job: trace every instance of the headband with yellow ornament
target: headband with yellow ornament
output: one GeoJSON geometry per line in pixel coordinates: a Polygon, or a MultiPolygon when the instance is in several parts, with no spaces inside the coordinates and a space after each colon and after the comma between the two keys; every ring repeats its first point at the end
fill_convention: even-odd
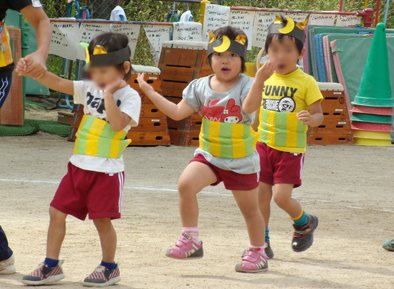
{"type": "Polygon", "coordinates": [[[89,44],[83,42],[79,44],[85,49],[86,57],[86,64],[90,67],[98,67],[116,65],[124,63],[126,61],[130,61],[131,54],[128,46],[124,48],[117,51],[108,53],[103,46],[97,45],[94,49],[93,54],[89,54],[88,48],[89,44]]]}
{"type": "Polygon", "coordinates": [[[246,58],[247,48],[245,44],[246,44],[246,36],[244,35],[238,35],[235,40],[231,40],[225,35],[223,35],[221,39],[216,39],[216,37],[212,32],[208,31],[210,39],[209,38],[208,51],[208,56],[215,52],[220,53],[222,53],[226,51],[229,51],[237,54],[245,60],[246,58]]]}
{"type": "Polygon", "coordinates": [[[304,29],[308,21],[308,20],[303,21],[298,23],[293,20],[293,19],[289,17],[285,17],[276,15],[276,19],[275,20],[268,28],[268,36],[272,34],[279,34],[291,36],[299,40],[300,40],[303,44],[305,40],[305,36],[304,29]]]}

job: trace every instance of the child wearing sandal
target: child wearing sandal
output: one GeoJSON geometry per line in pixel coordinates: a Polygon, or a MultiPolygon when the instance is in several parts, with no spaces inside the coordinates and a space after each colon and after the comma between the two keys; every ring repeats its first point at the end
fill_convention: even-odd
{"type": "MultiPolygon", "coordinates": [[[[85,114],[78,129],[74,152],[68,165],[68,171],[61,181],[50,207],[50,223],[48,231],[46,259],[34,271],[23,277],[22,282],[28,285],[45,285],[54,283],[65,277],[59,260],[59,256],[66,229],[66,218],[69,214],[83,221],[88,213],[98,231],[102,250],[102,260],[100,265],[84,280],[83,285],[101,287],[116,284],[120,279],[120,274],[118,266],[115,262],[115,255],[117,239],[111,220],[121,218],[121,205],[124,182],[124,164],[122,154],[131,141],[124,138],[130,128],[138,125],[141,106],[140,95],[125,82],[131,75],[130,50],[128,46],[128,38],[125,34],[105,33],[93,38],[89,45],[85,44],[87,66],[91,81],[71,81],[47,72],[38,81],[51,89],[68,94],[74,95],[74,104],[83,104],[85,114]]],[[[26,63],[22,60],[18,65],[18,71],[26,71],[26,63]]]]}
{"type": "MultiPolygon", "coordinates": [[[[213,33],[209,32],[210,36],[208,47],[208,60],[212,69],[215,74],[192,81],[183,92],[183,100],[178,104],[172,103],[156,92],[144,80],[144,74],[138,76],[139,86],[160,110],[174,120],[181,120],[197,111],[203,116],[203,121],[200,136],[200,144],[193,158],[180,177],[178,183],[180,213],[183,227],[181,236],[173,248],[167,250],[166,256],[176,259],[190,259],[203,257],[203,248],[202,243],[199,239],[197,194],[205,187],[223,182],[226,189],[231,190],[246,222],[250,241],[250,247],[240,263],[236,265],[235,270],[239,272],[259,272],[268,269],[267,258],[264,251],[264,220],[258,206],[259,164],[259,156],[255,150],[257,135],[251,126],[254,120],[254,113],[259,107],[260,103],[245,107],[246,102],[249,97],[248,93],[254,79],[240,73],[246,70],[245,63],[247,47],[247,39],[242,30],[228,26],[218,29],[213,33]]],[[[273,73],[267,66],[264,70],[267,78],[273,73]]]]}

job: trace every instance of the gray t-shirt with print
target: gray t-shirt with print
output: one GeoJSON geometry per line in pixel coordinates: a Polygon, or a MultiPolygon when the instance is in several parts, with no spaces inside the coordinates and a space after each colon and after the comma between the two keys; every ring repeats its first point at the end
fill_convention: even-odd
{"type": "MultiPolygon", "coordinates": [[[[183,92],[183,98],[185,102],[197,111],[204,117],[212,121],[249,124],[254,123],[255,114],[245,114],[242,109],[242,103],[249,91],[254,79],[248,76],[242,75],[236,85],[229,91],[222,93],[213,91],[210,87],[210,79],[213,75],[194,80],[187,86],[183,92]]],[[[208,162],[217,167],[224,170],[230,170],[242,174],[252,174],[260,171],[259,155],[256,150],[252,155],[242,158],[230,159],[214,157],[209,153],[199,148],[195,151],[195,155],[202,154],[208,162]]]]}

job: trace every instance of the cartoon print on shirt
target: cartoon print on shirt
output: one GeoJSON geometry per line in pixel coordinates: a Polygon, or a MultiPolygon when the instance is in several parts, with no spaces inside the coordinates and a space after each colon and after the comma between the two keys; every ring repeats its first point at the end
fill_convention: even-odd
{"type": "Polygon", "coordinates": [[[238,123],[243,120],[242,119],[241,109],[239,106],[235,105],[235,101],[234,99],[230,99],[227,104],[227,106],[223,113],[221,117],[221,122],[228,123],[238,123]]]}
{"type": "Polygon", "coordinates": [[[241,112],[241,107],[236,105],[234,99],[230,99],[225,107],[217,105],[221,100],[209,100],[206,107],[205,105],[201,108],[200,113],[206,118],[212,121],[231,123],[236,123],[241,122],[243,118],[241,112]]]}
{"type": "MultiPolygon", "coordinates": [[[[87,106],[91,108],[96,110],[99,114],[104,114],[105,110],[105,103],[104,98],[96,98],[89,92],[87,92],[86,101],[87,106]]],[[[121,100],[117,100],[116,103],[119,108],[121,104],[121,100]]],[[[91,113],[88,113],[88,115],[91,115],[91,113]]]]}
{"type": "Polygon", "coordinates": [[[209,100],[206,107],[205,105],[201,108],[200,112],[204,117],[212,121],[221,121],[221,115],[222,115],[225,108],[222,106],[217,106],[217,104],[221,101],[219,100],[209,100]]]}
{"type": "Polygon", "coordinates": [[[287,86],[267,85],[263,90],[264,99],[263,100],[263,107],[268,110],[282,112],[295,112],[296,104],[294,100],[294,96],[298,89],[298,88],[289,87],[287,86]],[[275,98],[268,98],[270,97],[277,97],[275,98]],[[276,98],[280,96],[280,99],[276,98]]]}

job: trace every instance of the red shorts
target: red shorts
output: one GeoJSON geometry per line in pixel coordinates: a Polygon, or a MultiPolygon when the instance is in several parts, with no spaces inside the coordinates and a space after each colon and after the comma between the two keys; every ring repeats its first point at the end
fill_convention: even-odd
{"type": "Polygon", "coordinates": [[[300,153],[292,153],[280,151],[272,148],[261,142],[257,142],[257,146],[256,148],[260,156],[260,165],[261,169],[260,174],[260,181],[268,184],[273,185],[280,183],[289,184],[294,184],[294,188],[300,187],[302,183],[301,178],[301,173],[304,162],[304,154],[300,153]]]}
{"type": "Polygon", "coordinates": [[[64,213],[69,214],[79,219],[84,220],[89,213],[89,219],[105,218],[118,219],[121,217],[121,205],[124,182],[124,172],[111,174],[91,171],[80,169],[69,162],[67,174],[64,176],[50,205],[55,208],[64,213]]]}
{"type": "Polygon", "coordinates": [[[256,189],[259,185],[259,173],[247,174],[241,174],[231,171],[221,169],[215,166],[208,162],[202,154],[199,154],[193,158],[190,163],[196,161],[205,164],[210,167],[216,176],[218,181],[210,185],[215,186],[222,182],[227,190],[237,190],[248,191],[256,189]]]}

